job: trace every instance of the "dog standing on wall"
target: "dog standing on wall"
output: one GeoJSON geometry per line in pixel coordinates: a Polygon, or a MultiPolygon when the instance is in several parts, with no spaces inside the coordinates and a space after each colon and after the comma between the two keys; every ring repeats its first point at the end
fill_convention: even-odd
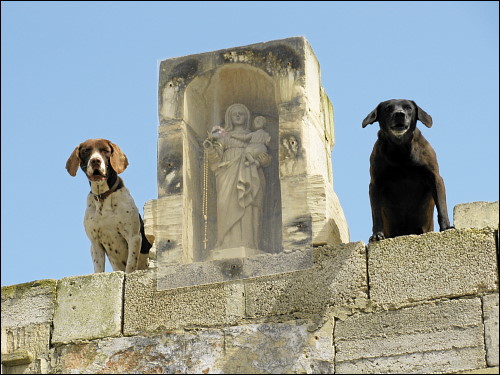
{"type": "Polygon", "coordinates": [[[128,159],[117,145],[105,139],[89,139],[76,147],[67,161],[66,168],[70,176],[75,176],[79,167],[85,173],[90,184],[91,190],[87,197],[87,206],[84,219],[84,225],[86,233],[91,243],[91,254],[94,266],[94,272],[105,272],[105,253],[107,256],[114,271],[123,271],[127,273],[148,268],[149,252],[151,245],[146,238],[143,221],[132,197],[119,176],[126,168],[128,164],[128,159]]]}
{"type": "Polygon", "coordinates": [[[433,219],[434,207],[436,205],[440,231],[451,229],[446,202],[445,184],[440,174],[435,151],[416,127],[417,119],[428,127],[432,127],[432,118],[412,100],[394,99],[382,102],[362,121],[362,128],[378,121],[380,126],[378,137],[370,157],[370,179],[369,192],[373,224],[371,242],[403,235],[418,234],[433,231],[434,227],[433,219]]]}

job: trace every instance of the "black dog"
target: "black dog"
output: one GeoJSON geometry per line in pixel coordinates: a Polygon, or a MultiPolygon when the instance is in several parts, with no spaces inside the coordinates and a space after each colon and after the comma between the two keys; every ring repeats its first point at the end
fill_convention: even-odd
{"type": "Polygon", "coordinates": [[[416,126],[418,120],[428,127],[432,127],[432,118],[411,100],[395,99],[382,102],[362,121],[362,128],[379,121],[380,129],[370,159],[370,180],[369,191],[373,224],[371,242],[403,235],[418,234],[433,231],[433,219],[434,205],[437,209],[440,231],[452,228],[448,216],[444,181],[440,175],[436,155],[434,150],[416,126]]]}

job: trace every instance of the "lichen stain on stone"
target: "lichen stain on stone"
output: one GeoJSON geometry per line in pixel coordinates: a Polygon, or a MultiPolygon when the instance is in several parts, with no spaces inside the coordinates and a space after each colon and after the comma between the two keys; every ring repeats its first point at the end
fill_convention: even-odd
{"type": "Polygon", "coordinates": [[[271,46],[262,50],[251,48],[237,48],[225,51],[220,54],[220,60],[225,63],[248,63],[263,68],[271,74],[288,72],[290,69],[295,70],[302,70],[303,68],[301,60],[296,51],[291,47],[284,45],[278,45],[276,46],[271,46]]]}

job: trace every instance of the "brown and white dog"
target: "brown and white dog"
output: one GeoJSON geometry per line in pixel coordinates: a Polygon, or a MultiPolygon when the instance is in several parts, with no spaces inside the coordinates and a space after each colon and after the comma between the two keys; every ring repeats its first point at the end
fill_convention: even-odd
{"type": "Polygon", "coordinates": [[[87,197],[87,207],[84,219],[84,225],[86,233],[91,242],[91,254],[94,265],[94,272],[105,272],[105,253],[107,256],[114,271],[124,271],[128,273],[138,270],[147,269],[149,253],[151,245],[146,238],[142,219],[133,199],[122,180],[118,175],[124,171],[128,165],[128,159],[117,145],[105,139],[89,139],[76,147],[67,161],[66,168],[70,176],[76,176],[79,166],[86,175],[91,186],[91,190],[87,197]]]}

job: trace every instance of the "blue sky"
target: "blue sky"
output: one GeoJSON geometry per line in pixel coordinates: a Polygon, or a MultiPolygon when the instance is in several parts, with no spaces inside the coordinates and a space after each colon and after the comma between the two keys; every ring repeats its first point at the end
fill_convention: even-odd
{"type": "Polygon", "coordinates": [[[361,121],[381,101],[393,98],[410,98],[434,118],[433,128],[419,127],[436,151],[447,191],[448,211],[452,220],[454,205],[476,201],[497,201],[499,193],[499,3],[495,1],[397,2],[107,2],[1,2],[1,286],[49,278],[55,279],[91,273],[90,244],[82,227],[88,183],[81,172],[72,178],[65,170],[65,162],[76,145],[89,138],[107,138],[118,144],[128,157],[130,164],[122,176],[141,212],[146,201],[157,198],[156,174],[158,62],[165,59],[303,35],[310,43],[320,63],[323,86],[334,107],[336,144],[332,152],[334,189],[339,197],[349,226],[351,241],[368,241],[372,224],[368,194],[369,158],[378,130],[377,123],[362,130],[361,121]]]}

